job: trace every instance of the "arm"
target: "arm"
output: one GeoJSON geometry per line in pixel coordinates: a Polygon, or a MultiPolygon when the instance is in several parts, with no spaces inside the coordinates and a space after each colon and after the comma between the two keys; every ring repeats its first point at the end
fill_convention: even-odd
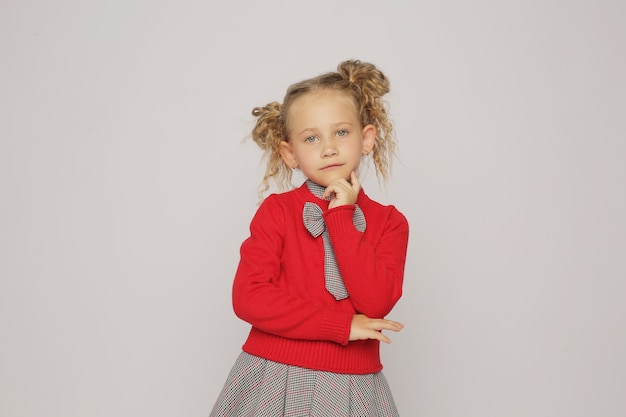
{"type": "Polygon", "coordinates": [[[383,217],[374,220],[385,223],[380,232],[371,234],[358,232],[354,227],[352,221],[354,205],[343,205],[330,210],[326,213],[325,218],[338,264],[346,287],[356,311],[372,318],[383,318],[389,313],[401,296],[409,231],[407,219],[393,206],[380,213],[383,217]]]}
{"type": "Polygon", "coordinates": [[[275,198],[268,197],[260,207],[251,223],[249,238],[245,240],[241,247],[241,257],[233,285],[233,307],[237,316],[264,331],[287,338],[331,341],[342,344],[347,344],[353,314],[332,310],[311,300],[291,295],[277,284],[281,271],[281,258],[285,236],[284,209],[275,198]]]}

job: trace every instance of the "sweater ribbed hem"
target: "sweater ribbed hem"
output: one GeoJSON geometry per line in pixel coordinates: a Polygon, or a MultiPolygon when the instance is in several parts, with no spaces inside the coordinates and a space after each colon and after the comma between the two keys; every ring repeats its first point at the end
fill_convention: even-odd
{"type": "Polygon", "coordinates": [[[313,341],[284,338],[267,333],[253,327],[243,348],[245,352],[277,362],[312,369],[337,373],[354,374],[365,374],[377,372],[383,369],[380,359],[379,348],[379,340],[368,340],[351,342],[347,345],[342,345],[331,342],[321,341],[313,341]]]}

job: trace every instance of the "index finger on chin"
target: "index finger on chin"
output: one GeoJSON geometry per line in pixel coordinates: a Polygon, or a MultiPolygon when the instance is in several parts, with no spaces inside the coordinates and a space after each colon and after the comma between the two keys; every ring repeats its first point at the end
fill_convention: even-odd
{"type": "Polygon", "coordinates": [[[359,191],[361,187],[360,183],[356,174],[353,170],[351,173],[351,185],[354,190],[359,191]]]}

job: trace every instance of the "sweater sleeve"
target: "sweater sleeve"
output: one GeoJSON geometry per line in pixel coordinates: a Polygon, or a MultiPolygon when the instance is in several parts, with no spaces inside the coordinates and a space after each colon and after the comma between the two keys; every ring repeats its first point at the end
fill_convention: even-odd
{"type": "Polygon", "coordinates": [[[348,343],[352,314],[344,311],[334,310],[306,299],[290,294],[277,284],[281,271],[281,256],[285,239],[284,208],[270,195],[260,206],[250,225],[250,236],[241,244],[240,261],[234,278],[232,297],[234,311],[238,317],[263,331],[283,337],[296,339],[332,341],[344,345],[348,343]]]}
{"type": "Polygon", "coordinates": [[[373,219],[366,218],[369,227],[371,221],[382,222],[384,228],[372,234],[359,232],[353,225],[352,220],[355,206],[341,206],[327,211],[325,218],[334,251],[342,277],[356,311],[372,318],[383,318],[390,312],[401,296],[408,242],[409,228],[406,218],[393,206],[387,207],[373,219]]]}

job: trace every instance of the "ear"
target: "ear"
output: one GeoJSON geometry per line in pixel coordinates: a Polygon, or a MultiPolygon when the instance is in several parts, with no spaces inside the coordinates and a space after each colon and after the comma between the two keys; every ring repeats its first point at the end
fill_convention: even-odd
{"type": "Polygon", "coordinates": [[[297,161],[295,157],[295,154],[291,145],[288,141],[280,141],[280,152],[282,159],[287,166],[294,169],[298,167],[297,161]]]}
{"type": "Polygon", "coordinates": [[[362,154],[367,155],[371,152],[374,147],[376,139],[376,126],[369,124],[371,125],[367,125],[363,128],[362,135],[362,154]]]}

